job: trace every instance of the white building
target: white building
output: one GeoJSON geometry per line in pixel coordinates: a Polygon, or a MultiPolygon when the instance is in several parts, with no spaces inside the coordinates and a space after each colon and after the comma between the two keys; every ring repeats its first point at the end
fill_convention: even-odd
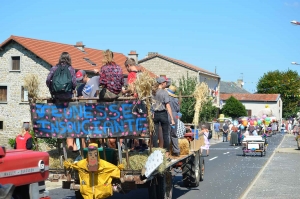
{"type": "Polygon", "coordinates": [[[264,110],[266,105],[270,105],[269,106],[272,112],[272,115],[275,116],[278,121],[281,121],[282,117],[282,101],[280,95],[281,94],[255,94],[235,93],[228,93],[230,94],[221,93],[220,96],[221,101],[222,99],[222,103],[223,107],[226,102],[226,100],[232,96],[241,102],[245,107],[249,116],[260,116],[262,110],[264,110]]]}

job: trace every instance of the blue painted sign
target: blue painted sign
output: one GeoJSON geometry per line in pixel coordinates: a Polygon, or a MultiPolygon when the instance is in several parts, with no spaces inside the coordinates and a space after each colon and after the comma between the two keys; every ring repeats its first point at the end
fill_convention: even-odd
{"type": "Polygon", "coordinates": [[[31,105],[31,112],[33,124],[33,129],[37,137],[53,137],[60,138],[71,137],[75,138],[79,137],[104,138],[109,137],[136,136],[142,133],[147,133],[148,126],[146,106],[143,101],[130,100],[130,101],[103,102],[97,103],[79,103],[75,102],[59,104],[50,104],[52,103],[45,104],[39,103],[31,105]]]}

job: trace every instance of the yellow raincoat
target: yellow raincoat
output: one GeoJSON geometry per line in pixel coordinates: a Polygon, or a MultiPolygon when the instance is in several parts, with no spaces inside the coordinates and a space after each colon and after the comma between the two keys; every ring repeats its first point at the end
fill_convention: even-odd
{"type": "Polygon", "coordinates": [[[67,161],[64,162],[64,166],[69,169],[70,168],[72,168],[78,170],[80,179],[80,192],[84,199],[103,199],[113,195],[112,185],[111,182],[112,182],[112,178],[120,178],[120,169],[123,169],[123,165],[119,165],[118,167],[110,163],[99,158],[99,155],[98,157],[98,163],[99,161],[98,171],[94,172],[89,172],[87,167],[88,163],[88,162],[87,158],[73,164],[67,161]]]}

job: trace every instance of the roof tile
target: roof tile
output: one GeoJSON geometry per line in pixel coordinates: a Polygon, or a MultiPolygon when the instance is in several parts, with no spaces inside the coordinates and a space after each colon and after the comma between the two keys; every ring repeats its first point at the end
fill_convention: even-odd
{"type": "Polygon", "coordinates": [[[220,99],[225,101],[232,96],[238,100],[241,101],[260,101],[264,102],[269,101],[269,102],[274,101],[278,101],[280,94],[253,94],[237,93],[233,93],[227,94],[221,93],[220,95],[220,99]]]}
{"type": "MultiPolygon", "coordinates": [[[[70,54],[72,61],[72,66],[77,70],[81,69],[83,70],[92,71],[95,69],[99,69],[102,65],[103,54],[103,50],[94,49],[92,48],[88,48],[84,47],[84,52],[83,52],[73,45],[65,44],[54,42],[22,37],[16,36],[12,36],[10,37],[1,44],[0,43],[0,48],[3,47],[11,41],[13,40],[32,52],[48,63],[53,66],[57,64],[59,58],[62,52],[67,52],[70,54]],[[97,65],[94,66],[83,58],[88,58],[97,65]]],[[[120,53],[114,52],[114,61],[122,68],[124,76],[125,75],[129,74],[124,64],[125,60],[126,60],[126,56],[120,53]]],[[[142,71],[147,70],[141,66],[140,66],[142,71]]],[[[149,72],[154,78],[155,76],[153,73],[149,72]]]]}

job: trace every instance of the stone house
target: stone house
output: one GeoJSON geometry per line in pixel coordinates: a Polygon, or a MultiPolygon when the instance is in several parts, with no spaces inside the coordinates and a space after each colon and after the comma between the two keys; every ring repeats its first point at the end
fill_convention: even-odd
{"type": "MultiPolygon", "coordinates": [[[[50,94],[46,85],[46,78],[51,67],[57,63],[61,53],[65,51],[71,55],[72,62],[72,66],[77,70],[81,69],[86,70],[88,75],[95,75],[92,70],[98,69],[102,66],[103,52],[104,51],[85,47],[82,42],[78,42],[74,45],[65,44],[16,36],[12,36],[0,44],[0,130],[0,145],[7,146],[8,138],[14,138],[20,131],[24,123],[30,122],[30,112],[27,92],[24,88],[24,78],[29,74],[34,74],[38,76],[40,84],[39,89],[39,97],[46,98],[50,97],[50,94]]],[[[126,58],[126,56],[120,53],[114,53],[114,59],[116,63],[122,67],[125,78],[128,73],[124,65],[126,58]]]]}
{"type": "Polygon", "coordinates": [[[280,96],[280,94],[260,94],[240,93],[230,93],[226,94],[221,92],[220,97],[220,98],[223,102],[225,104],[227,99],[231,97],[232,96],[241,102],[245,107],[249,116],[256,116],[261,117],[262,111],[263,110],[264,110],[267,104],[272,111],[272,115],[275,116],[278,121],[281,121],[282,117],[282,100],[280,96]]]}
{"type": "MultiPolygon", "coordinates": [[[[219,107],[219,98],[220,76],[216,74],[203,69],[183,61],[172,58],[157,53],[148,53],[147,57],[138,61],[138,63],[143,65],[146,69],[158,76],[164,76],[173,81],[178,85],[179,79],[188,74],[189,77],[196,77],[199,82],[206,82],[210,90],[210,95],[215,98],[213,102],[216,107],[219,107]]],[[[130,56],[135,56],[137,61],[137,55],[134,51],[130,56]]]]}

